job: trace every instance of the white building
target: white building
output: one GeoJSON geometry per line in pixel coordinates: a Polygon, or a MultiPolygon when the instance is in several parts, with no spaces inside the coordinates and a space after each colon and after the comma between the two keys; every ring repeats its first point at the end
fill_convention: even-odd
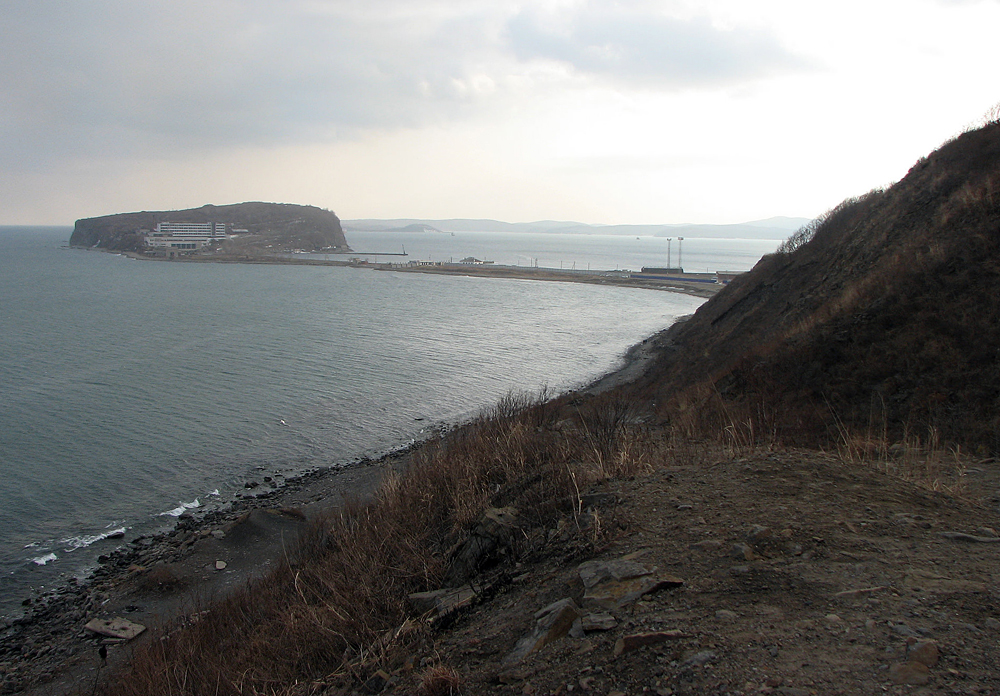
{"type": "Polygon", "coordinates": [[[146,246],[154,248],[189,250],[200,248],[211,242],[223,240],[227,237],[225,223],[168,222],[161,222],[156,225],[155,230],[146,236],[146,246]]]}

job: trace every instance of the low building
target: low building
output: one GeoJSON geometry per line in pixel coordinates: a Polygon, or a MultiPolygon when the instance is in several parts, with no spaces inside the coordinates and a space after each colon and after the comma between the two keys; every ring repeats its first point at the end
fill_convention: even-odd
{"type": "Polygon", "coordinates": [[[493,264],[493,261],[481,260],[471,256],[461,259],[458,263],[462,264],[471,265],[482,265],[493,264]]]}
{"type": "Polygon", "coordinates": [[[216,241],[221,241],[227,238],[226,227],[224,223],[170,222],[159,222],[152,232],[147,233],[145,240],[146,246],[155,249],[194,250],[216,241]]]}

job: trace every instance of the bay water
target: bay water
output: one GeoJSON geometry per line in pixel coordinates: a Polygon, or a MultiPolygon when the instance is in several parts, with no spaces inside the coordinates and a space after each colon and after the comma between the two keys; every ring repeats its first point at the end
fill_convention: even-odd
{"type": "MultiPolygon", "coordinates": [[[[100,555],[137,536],[170,528],[178,514],[223,505],[244,491],[246,481],[285,477],[378,454],[426,435],[429,429],[468,418],[509,391],[562,391],[581,386],[617,366],[629,346],[694,311],[704,300],[674,293],[581,284],[378,272],[354,268],[153,262],[66,247],[71,228],[0,228],[0,617],[15,616],[24,597],[72,577],[85,578],[100,555]]],[[[533,241],[518,234],[422,235],[406,235],[407,254],[473,255],[503,262],[520,256],[625,267],[642,261],[642,240],[552,234],[533,241]]],[[[704,240],[719,247],[714,270],[746,269],[778,242],[704,240]]],[[[383,233],[348,234],[354,249],[395,243],[383,233]]],[[[646,265],[662,265],[660,245],[650,242],[646,265]]]]}

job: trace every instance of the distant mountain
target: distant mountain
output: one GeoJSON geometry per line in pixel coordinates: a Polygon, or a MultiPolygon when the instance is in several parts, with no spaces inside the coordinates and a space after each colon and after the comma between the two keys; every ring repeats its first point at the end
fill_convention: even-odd
{"type": "Polygon", "coordinates": [[[745,223],[744,224],[755,227],[760,227],[778,229],[784,229],[792,233],[813,221],[809,218],[778,216],[763,220],[753,221],[745,223]]]}
{"type": "Polygon", "coordinates": [[[568,222],[542,221],[527,223],[511,223],[486,219],[456,219],[436,220],[414,219],[358,219],[343,221],[345,231],[419,231],[419,228],[427,228],[427,231],[450,232],[468,231],[489,232],[548,232],[567,226],[578,226],[582,223],[568,222]]]}
{"type": "Polygon", "coordinates": [[[454,219],[440,220],[398,219],[382,220],[374,219],[344,220],[343,224],[346,231],[418,231],[422,226],[434,231],[451,232],[471,231],[484,232],[591,234],[630,236],[739,238],[784,240],[792,232],[811,221],[805,218],[777,217],[746,223],[717,225],[703,224],[602,225],[597,225],[568,221],[539,221],[524,223],[513,223],[484,219],[454,219]]]}
{"type": "Polygon", "coordinates": [[[160,222],[208,222],[223,223],[238,230],[246,230],[238,237],[244,241],[263,248],[269,244],[312,250],[332,248],[348,248],[339,219],[333,212],[312,206],[258,202],[246,202],[238,204],[217,206],[211,204],[193,209],[166,211],[147,211],[115,214],[92,218],[77,220],[69,242],[71,246],[100,248],[119,251],[139,251],[143,249],[143,232],[151,230],[160,222]]]}

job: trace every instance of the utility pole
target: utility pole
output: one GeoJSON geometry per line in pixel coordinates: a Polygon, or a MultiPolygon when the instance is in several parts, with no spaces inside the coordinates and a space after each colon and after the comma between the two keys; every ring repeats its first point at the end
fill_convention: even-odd
{"type": "Polygon", "coordinates": [[[672,238],[668,237],[667,239],[668,245],[667,264],[667,268],[671,268],[671,246],[672,238]]]}
{"type": "Polygon", "coordinates": [[[683,272],[682,259],[682,244],[681,244],[684,239],[683,237],[678,237],[679,248],[678,253],[678,268],[683,272]]]}

